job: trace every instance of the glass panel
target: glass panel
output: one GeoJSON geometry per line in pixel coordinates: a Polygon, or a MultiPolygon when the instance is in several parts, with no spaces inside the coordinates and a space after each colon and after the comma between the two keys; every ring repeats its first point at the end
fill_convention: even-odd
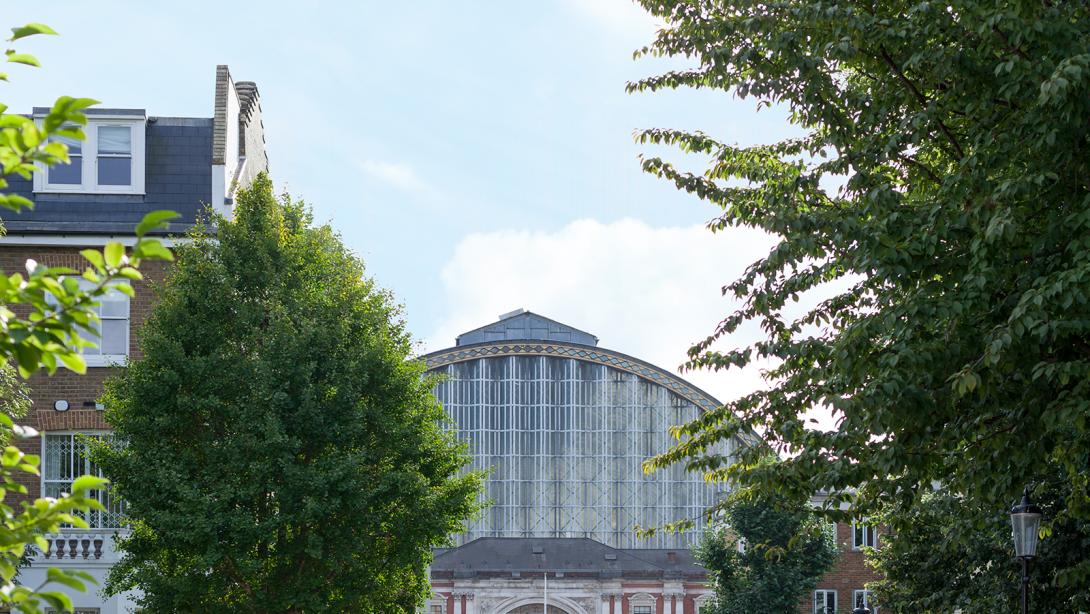
{"type": "Polygon", "coordinates": [[[88,355],[99,355],[102,353],[101,348],[101,339],[100,334],[101,326],[101,322],[93,322],[88,324],[85,330],[78,331],[80,337],[95,344],[95,347],[86,347],[82,349],[83,354],[88,355]]]}
{"type": "Polygon", "coordinates": [[[49,168],[47,183],[63,185],[78,185],[82,184],[82,157],[77,155],[70,155],[70,164],[58,164],[49,168]]]}
{"type": "Polygon", "coordinates": [[[101,349],[100,353],[107,355],[127,355],[128,345],[127,333],[129,323],[127,319],[106,319],[101,321],[102,329],[102,338],[98,341],[101,349]]]}
{"type": "Polygon", "coordinates": [[[66,469],[70,462],[71,437],[66,435],[52,435],[46,434],[45,440],[44,478],[47,480],[70,479],[70,471],[66,469]]]}
{"type": "Polygon", "coordinates": [[[98,157],[98,185],[131,185],[131,157],[98,157]]]}
{"type": "Polygon", "coordinates": [[[81,140],[65,137],[56,136],[51,138],[51,141],[65,144],[68,149],[69,156],[78,155],[82,155],[82,146],[83,142],[81,140]]]}
{"type": "Polygon", "coordinates": [[[126,126],[100,126],[97,131],[98,135],[98,154],[118,154],[127,155],[131,154],[131,128],[126,126]]]}
{"type": "Polygon", "coordinates": [[[128,318],[129,314],[129,297],[118,291],[112,291],[99,299],[100,305],[100,315],[104,318],[128,318]]]}
{"type": "Polygon", "coordinates": [[[680,536],[661,533],[649,540],[635,537],[634,525],[656,526],[682,518],[699,517],[702,510],[713,504],[722,488],[706,484],[701,476],[676,468],[646,477],[641,468],[645,458],[670,448],[669,426],[693,420],[701,411],[689,401],[656,384],[617,369],[571,358],[548,356],[496,356],[453,364],[439,370],[450,377],[435,389],[461,439],[469,443],[473,456],[472,468],[491,468],[485,497],[494,501],[491,512],[471,525],[469,532],[458,537],[461,543],[482,536],[589,537],[615,547],[683,548],[700,538],[701,529],[680,536]]]}

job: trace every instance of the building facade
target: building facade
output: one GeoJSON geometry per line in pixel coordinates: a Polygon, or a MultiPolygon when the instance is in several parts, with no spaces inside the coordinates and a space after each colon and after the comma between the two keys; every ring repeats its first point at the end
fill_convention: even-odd
{"type": "MultiPolygon", "coordinates": [[[[707,574],[694,559],[691,548],[705,533],[700,514],[726,492],[678,466],[647,475],[642,462],[674,444],[669,427],[687,423],[720,402],[673,374],[641,360],[599,346],[594,335],[522,309],[501,316],[498,321],[459,335],[454,346],[424,356],[429,372],[442,377],[435,391],[460,437],[469,444],[473,469],[489,471],[482,498],[491,504],[448,549],[438,551],[431,570],[433,594],[427,614],[539,614],[547,610],[556,614],[698,614],[711,597],[707,574]],[[685,517],[699,520],[695,529],[682,534],[658,533],[648,539],[637,534],[635,527],[656,527],[685,517]]],[[[865,585],[878,577],[864,565],[862,548],[878,546],[874,528],[840,523],[834,527],[840,557],[836,565],[800,603],[799,613],[830,614],[872,604],[865,585]]],[[[718,452],[727,455],[757,439],[753,435],[727,442],[718,452]]]]}
{"type": "MultiPolygon", "coordinates": [[[[258,92],[254,83],[234,82],[226,66],[217,67],[213,107],[211,117],[187,118],[149,116],[143,109],[90,109],[85,141],[68,142],[72,164],[43,169],[30,180],[9,177],[10,190],[34,201],[35,209],[16,214],[5,212],[2,221],[7,234],[0,238],[0,267],[7,272],[22,270],[28,258],[49,266],[87,268],[78,251],[114,240],[132,245],[135,226],[147,212],[168,208],[181,214],[167,232],[182,234],[196,221],[205,206],[227,214],[231,209],[234,193],[268,167],[258,92]]],[[[82,436],[110,436],[99,400],[104,379],[114,370],[139,355],[137,332],[150,312],[154,295],[150,286],[167,274],[167,264],[151,261],[141,268],[146,280],[134,282],[135,299],[118,293],[101,301],[98,349],[86,350],[87,374],[79,375],[63,369],[50,377],[38,373],[29,380],[33,405],[22,423],[39,431],[39,438],[17,442],[25,452],[42,456],[41,478],[24,474],[23,480],[31,498],[65,493],[76,476],[98,471],[88,458],[82,436]]],[[[35,586],[44,582],[46,567],[73,568],[89,572],[101,585],[110,566],[119,559],[113,543],[121,528],[122,503],[103,498],[108,511],[89,515],[90,530],[66,530],[49,538],[50,549],[35,556],[29,568],[21,570],[20,582],[35,586]]],[[[55,586],[71,595],[79,614],[111,614],[134,611],[130,594],[104,598],[97,589],[82,593],[55,586]]],[[[35,108],[34,116],[44,115],[48,110],[35,108]]]]}
{"type": "Polygon", "coordinates": [[[849,613],[859,607],[867,607],[874,614],[880,611],[874,605],[871,592],[866,589],[867,584],[881,579],[877,573],[865,565],[863,548],[880,548],[881,536],[877,527],[856,523],[837,523],[834,530],[839,557],[834,567],[821,578],[812,594],[805,597],[800,605],[799,614],[820,614],[849,613]]]}
{"type": "MultiPolygon", "coordinates": [[[[483,498],[492,503],[464,534],[456,537],[456,548],[438,552],[431,571],[434,593],[429,612],[436,614],[526,614],[545,611],[545,584],[549,585],[549,611],[558,614],[696,614],[707,599],[706,574],[693,559],[691,548],[705,533],[701,513],[726,492],[678,466],[650,474],[643,472],[643,461],[672,447],[671,426],[685,424],[720,403],[676,375],[638,359],[600,346],[592,334],[521,309],[495,322],[460,335],[454,346],[424,356],[429,372],[443,377],[435,392],[472,454],[472,468],[489,471],[483,498]],[[635,527],[654,527],[690,517],[698,522],[693,530],[682,534],[658,533],[652,538],[639,537],[635,527]]],[[[746,441],[732,440],[718,452],[729,455],[746,441]]]]}

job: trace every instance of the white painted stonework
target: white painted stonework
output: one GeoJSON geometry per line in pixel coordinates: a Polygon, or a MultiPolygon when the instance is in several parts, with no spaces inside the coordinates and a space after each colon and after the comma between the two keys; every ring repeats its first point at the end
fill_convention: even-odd
{"type": "MultiPolygon", "coordinates": [[[[699,605],[708,599],[710,592],[707,588],[686,588],[682,582],[664,582],[661,588],[625,588],[620,581],[588,578],[550,578],[548,582],[548,614],[622,614],[622,600],[628,599],[630,613],[634,605],[652,605],[652,612],[657,612],[658,602],[663,601],[663,614],[686,614],[683,610],[684,599],[691,596],[699,605]]],[[[542,578],[482,578],[484,579],[457,580],[454,587],[436,586],[424,612],[430,614],[434,606],[440,607],[441,614],[546,614],[545,587],[542,578]],[[450,596],[454,596],[452,609],[450,596]]]]}
{"type": "Polygon", "coordinates": [[[135,594],[129,593],[108,597],[101,593],[110,567],[119,561],[120,555],[114,547],[114,537],[116,530],[105,529],[93,530],[73,530],[47,536],[50,542],[49,556],[39,553],[33,559],[30,567],[21,569],[19,573],[19,583],[28,586],[37,587],[46,583],[47,568],[72,569],[88,573],[95,578],[97,585],[89,586],[87,592],[80,592],[58,584],[45,584],[45,589],[64,593],[71,598],[76,608],[98,609],[98,614],[131,614],[136,612],[135,594]]]}

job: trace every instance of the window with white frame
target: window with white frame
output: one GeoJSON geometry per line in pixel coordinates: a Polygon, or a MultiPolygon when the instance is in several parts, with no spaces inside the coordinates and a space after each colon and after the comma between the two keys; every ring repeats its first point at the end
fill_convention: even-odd
{"type": "MultiPolygon", "coordinates": [[[[130,301],[129,296],[115,289],[109,291],[97,299],[98,305],[91,309],[99,318],[98,322],[91,322],[86,330],[79,332],[82,338],[95,344],[95,347],[80,348],[88,367],[103,367],[113,365],[125,365],[129,354],[130,336],[130,301]]],[[[95,285],[81,278],[77,280],[82,290],[88,290],[95,285]]],[[[53,305],[57,302],[50,300],[53,305]]]]}
{"type": "Polygon", "coordinates": [[[653,605],[634,605],[632,611],[633,614],[652,614],[653,610],[653,605]]]}
{"type": "Polygon", "coordinates": [[[46,174],[48,184],[60,186],[83,186],[83,159],[82,150],[83,142],[76,139],[64,137],[57,137],[52,140],[68,145],[69,163],[65,164],[61,163],[48,168],[46,174]]]}
{"type": "MultiPolygon", "coordinates": [[[[48,432],[43,435],[43,452],[42,493],[45,497],[58,497],[70,492],[72,483],[77,478],[83,475],[92,475],[101,476],[103,472],[90,460],[88,440],[107,438],[112,435],[105,432],[70,432],[60,433],[48,432]]],[[[107,491],[93,491],[90,495],[103,504],[106,510],[92,510],[81,514],[91,528],[120,528],[123,504],[107,491]]]]}
{"type": "Polygon", "coordinates": [[[124,125],[99,125],[97,129],[97,185],[102,186],[132,186],[132,126],[124,125]]]}
{"type": "Polygon", "coordinates": [[[853,523],[853,529],[852,550],[858,550],[864,547],[877,548],[877,534],[876,529],[873,525],[869,525],[860,523],[853,523]]]}
{"type": "Polygon", "coordinates": [[[859,608],[861,607],[870,609],[873,614],[877,614],[878,608],[872,605],[873,595],[871,591],[863,589],[853,591],[853,608],[859,608]]]}
{"type": "Polygon", "coordinates": [[[813,608],[813,614],[834,614],[837,610],[837,594],[835,590],[825,589],[819,589],[814,591],[813,608]]]}
{"type": "Polygon", "coordinates": [[[128,194],[143,194],[145,187],[145,118],[141,116],[120,116],[116,118],[92,117],[84,131],[86,140],[80,141],[65,137],[55,137],[54,141],[63,142],[68,146],[70,162],[43,169],[34,175],[34,191],[39,192],[62,192],[128,194]]]}

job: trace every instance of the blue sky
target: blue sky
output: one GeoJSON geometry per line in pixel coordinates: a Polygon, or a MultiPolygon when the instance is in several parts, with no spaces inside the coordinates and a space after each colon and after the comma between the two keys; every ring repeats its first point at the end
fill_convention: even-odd
{"type": "MultiPolygon", "coordinates": [[[[273,180],[311,204],[319,220],[331,222],[376,278],[405,304],[408,321],[424,352],[452,344],[454,334],[493,321],[499,314],[522,306],[597,334],[603,345],[676,369],[690,343],[708,334],[732,305],[717,290],[769,247],[767,236],[739,230],[713,236],[700,226],[717,211],[640,171],[632,131],[644,127],[699,128],[733,144],[767,143],[795,133],[781,108],[757,112],[753,103],[710,91],[626,95],[625,82],[679,64],[658,60],[633,61],[631,52],[652,39],[656,23],[628,0],[344,2],[185,3],[103,2],[21,3],[4,11],[10,26],[34,20],[52,25],[63,36],[32,39],[20,47],[42,59],[42,70],[15,70],[0,99],[17,111],[48,104],[60,94],[94,97],[107,106],[146,108],[151,115],[211,117],[215,64],[228,64],[235,79],[256,81],[260,90],[273,180]]],[[[725,399],[758,385],[756,372],[733,376],[691,375],[697,384],[725,399]]]]}

